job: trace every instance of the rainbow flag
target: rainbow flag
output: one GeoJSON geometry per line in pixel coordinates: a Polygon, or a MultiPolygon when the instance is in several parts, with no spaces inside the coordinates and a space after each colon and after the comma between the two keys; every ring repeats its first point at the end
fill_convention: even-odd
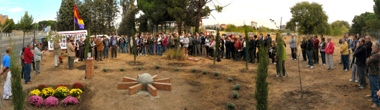
{"type": "Polygon", "coordinates": [[[74,21],[77,25],[78,23],[78,27],[81,29],[84,29],[84,23],[82,19],[79,15],[76,5],[74,5],[74,21]]]}

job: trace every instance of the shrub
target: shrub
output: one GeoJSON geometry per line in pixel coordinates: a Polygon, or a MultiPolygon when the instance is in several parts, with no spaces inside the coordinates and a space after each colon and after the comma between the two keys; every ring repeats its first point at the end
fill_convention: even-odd
{"type": "Polygon", "coordinates": [[[107,69],[105,68],[103,68],[103,72],[107,72],[107,69]]]}
{"type": "Polygon", "coordinates": [[[228,102],[227,105],[227,109],[230,110],[235,110],[235,105],[232,103],[228,102]]]}
{"type": "Polygon", "coordinates": [[[232,82],[233,78],[229,77],[226,79],[230,82],[232,82]]]}
{"type": "Polygon", "coordinates": [[[50,96],[54,95],[55,90],[53,88],[49,87],[46,87],[48,88],[44,88],[42,91],[42,94],[43,98],[46,98],[50,96]]]}
{"type": "Polygon", "coordinates": [[[36,89],[39,89],[41,91],[45,88],[49,87],[43,84],[41,84],[37,86],[36,89]]]}
{"type": "Polygon", "coordinates": [[[29,98],[29,103],[34,106],[38,107],[42,107],[43,103],[43,98],[39,96],[32,96],[30,97],[29,98]]]}
{"type": "Polygon", "coordinates": [[[239,95],[237,91],[233,91],[233,95],[232,93],[233,98],[237,99],[239,95]]]}
{"type": "Polygon", "coordinates": [[[52,107],[57,107],[59,103],[58,99],[56,97],[50,96],[44,100],[44,103],[47,108],[52,107]]]}
{"type": "Polygon", "coordinates": [[[196,69],[194,68],[191,70],[194,74],[196,71],[196,69]]]}
{"type": "Polygon", "coordinates": [[[69,93],[69,89],[67,87],[61,86],[59,87],[55,90],[54,95],[56,98],[62,99],[66,97],[69,93]]]}
{"type": "Polygon", "coordinates": [[[201,73],[206,74],[207,74],[207,71],[204,71],[201,73]]]}
{"type": "Polygon", "coordinates": [[[157,64],[155,68],[157,69],[160,69],[160,66],[158,65],[157,64]]]}
{"type": "Polygon", "coordinates": [[[33,90],[28,94],[32,96],[34,96],[32,95],[39,96],[41,95],[41,91],[39,89],[35,89],[33,90]]]}
{"type": "Polygon", "coordinates": [[[169,60],[171,60],[175,59],[184,61],[186,59],[185,50],[183,49],[171,49],[167,50],[167,52],[165,52],[166,55],[169,60]]]}
{"type": "Polygon", "coordinates": [[[233,90],[240,90],[240,86],[242,86],[240,84],[236,84],[233,86],[233,90]]]}
{"type": "Polygon", "coordinates": [[[139,65],[138,70],[141,70],[143,68],[140,66],[139,65]]]}
{"type": "Polygon", "coordinates": [[[76,105],[78,103],[78,99],[74,97],[70,96],[66,97],[66,98],[62,100],[62,104],[66,105],[64,106],[71,105],[76,105]]]}
{"type": "Polygon", "coordinates": [[[81,89],[83,92],[85,88],[85,87],[82,83],[78,82],[77,82],[72,85],[72,89],[76,89],[74,88],[81,89]]]}
{"type": "Polygon", "coordinates": [[[124,71],[124,68],[121,68],[120,71],[124,71]]]}
{"type": "Polygon", "coordinates": [[[80,99],[80,95],[82,94],[82,90],[80,89],[71,89],[69,93],[71,94],[71,96],[75,97],[79,99],[80,99]]]}
{"type": "MultiPolygon", "coordinates": [[[[268,53],[269,47],[267,46],[260,46],[259,50],[258,54],[259,53],[260,58],[258,62],[260,62],[257,67],[256,83],[256,87],[255,94],[254,96],[257,102],[256,106],[256,110],[267,110],[268,108],[268,84],[267,79],[268,73],[269,57],[268,53]]],[[[278,38],[281,39],[283,38],[278,38]]]]}
{"type": "Polygon", "coordinates": [[[179,71],[179,68],[175,68],[174,71],[179,71]]]}
{"type": "Polygon", "coordinates": [[[60,84],[56,86],[55,89],[59,88],[60,87],[67,87],[65,88],[69,87],[65,84],[60,84]]]}
{"type": "Polygon", "coordinates": [[[218,72],[214,72],[214,76],[219,76],[219,73],[218,72]]]}

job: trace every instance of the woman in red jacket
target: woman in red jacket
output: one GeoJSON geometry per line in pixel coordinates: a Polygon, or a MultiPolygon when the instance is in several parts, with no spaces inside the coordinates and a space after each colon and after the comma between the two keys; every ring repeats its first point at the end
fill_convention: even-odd
{"type": "Polygon", "coordinates": [[[334,70],[333,55],[335,49],[334,44],[331,40],[331,38],[330,36],[327,40],[326,48],[325,49],[325,54],[327,55],[327,59],[328,69],[326,70],[334,70]]]}

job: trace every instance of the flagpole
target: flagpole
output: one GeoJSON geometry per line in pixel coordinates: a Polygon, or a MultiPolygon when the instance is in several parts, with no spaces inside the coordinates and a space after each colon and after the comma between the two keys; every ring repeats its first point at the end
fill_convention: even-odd
{"type": "Polygon", "coordinates": [[[73,17],[74,19],[73,18],[74,26],[73,24],[74,27],[74,32],[75,30],[75,16],[73,17]]]}

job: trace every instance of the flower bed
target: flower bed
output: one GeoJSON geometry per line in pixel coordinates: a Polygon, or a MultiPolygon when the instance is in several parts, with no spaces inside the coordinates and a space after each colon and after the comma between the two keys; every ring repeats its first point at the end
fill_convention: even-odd
{"type": "Polygon", "coordinates": [[[49,86],[42,84],[27,91],[29,97],[27,97],[27,101],[29,102],[29,106],[36,107],[43,107],[43,106],[47,108],[55,107],[55,108],[59,106],[59,105],[68,106],[70,105],[75,106],[81,101],[81,96],[85,88],[85,87],[82,83],[76,82],[78,83],[75,83],[71,86],[70,87],[64,84],[54,85],[49,85],[49,86]]]}

